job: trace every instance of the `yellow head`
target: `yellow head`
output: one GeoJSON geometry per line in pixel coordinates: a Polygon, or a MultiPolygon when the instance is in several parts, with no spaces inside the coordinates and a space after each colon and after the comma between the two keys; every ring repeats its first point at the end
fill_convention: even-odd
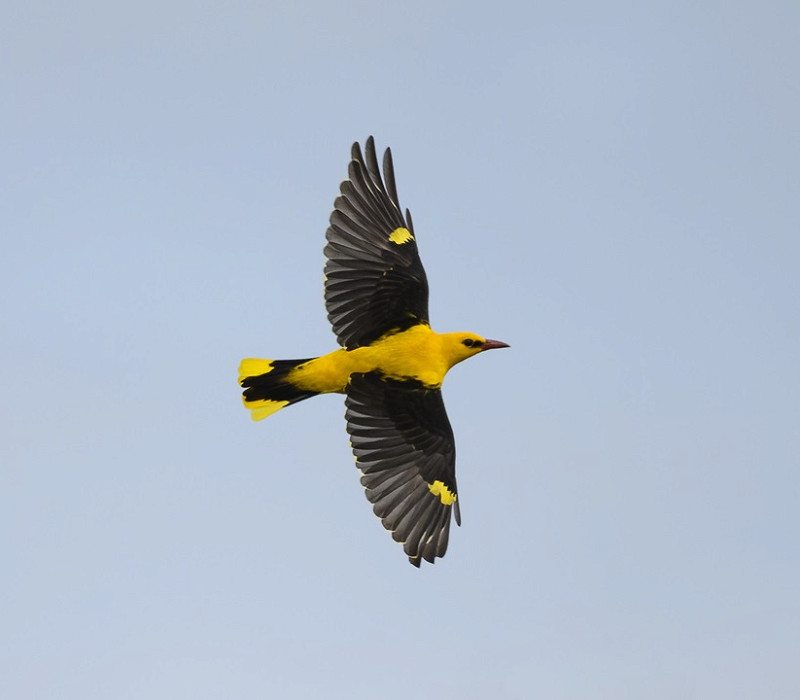
{"type": "Polygon", "coordinates": [[[509,347],[509,345],[501,341],[487,339],[472,333],[458,332],[456,333],[448,333],[442,335],[442,345],[443,353],[447,359],[450,367],[466,359],[486,350],[500,348],[509,347]]]}

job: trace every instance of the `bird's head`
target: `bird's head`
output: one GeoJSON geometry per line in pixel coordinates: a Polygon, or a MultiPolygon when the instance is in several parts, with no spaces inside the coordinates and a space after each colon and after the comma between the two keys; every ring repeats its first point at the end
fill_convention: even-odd
{"type": "Polygon", "coordinates": [[[472,333],[459,332],[455,333],[444,334],[444,346],[445,352],[451,361],[450,367],[466,359],[486,350],[509,347],[509,345],[501,341],[487,339],[472,333]]]}

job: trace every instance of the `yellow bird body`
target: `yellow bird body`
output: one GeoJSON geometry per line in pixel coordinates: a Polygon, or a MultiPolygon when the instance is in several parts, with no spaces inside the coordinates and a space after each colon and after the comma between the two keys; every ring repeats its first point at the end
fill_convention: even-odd
{"type": "MultiPolygon", "coordinates": [[[[424,324],[419,324],[401,332],[388,334],[370,345],[352,349],[340,348],[320,357],[299,361],[283,376],[282,380],[298,390],[312,394],[329,393],[345,393],[352,374],[378,372],[386,378],[401,381],[414,380],[429,389],[440,389],[445,375],[454,365],[483,350],[484,339],[472,333],[437,333],[424,324]],[[469,347],[464,344],[465,340],[472,341],[469,347]]],[[[268,374],[274,367],[273,360],[249,358],[242,361],[239,371],[240,384],[249,377],[268,374]]],[[[253,420],[262,420],[291,402],[266,399],[251,401],[245,400],[245,406],[250,409],[253,420]]]]}
{"type": "MultiPolygon", "coordinates": [[[[464,347],[463,342],[464,338],[483,339],[468,333],[456,333],[438,334],[426,325],[416,325],[404,331],[384,337],[372,344],[351,350],[340,348],[320,357],[309,360],[298,365],[288,374],[287,379],[298,388],[316,393],[344,393],[352,374],[379,371],[386,377],[400,380],[415,379],[428,388],[440,388],[447,371],[455,365],[480,351],[480,347],[464,347]]],[[[252,367],[244,366],[246,376],[252,367]]]]}

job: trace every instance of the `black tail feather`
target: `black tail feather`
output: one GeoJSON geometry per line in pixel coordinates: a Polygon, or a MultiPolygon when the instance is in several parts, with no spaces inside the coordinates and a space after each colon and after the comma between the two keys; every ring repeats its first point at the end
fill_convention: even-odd
{"type": "Polygon", "coordinates": [[[293,384],[289,377],[292,370],[314,358],[297,360],[273,360],[247,359],[242,361],[239,371],[239,383],[244,388],[243,397],[244,404],[251,412],[252,420],[261,420],[284,407],[314,396],[317,392],[300,389],[293,384]]]}

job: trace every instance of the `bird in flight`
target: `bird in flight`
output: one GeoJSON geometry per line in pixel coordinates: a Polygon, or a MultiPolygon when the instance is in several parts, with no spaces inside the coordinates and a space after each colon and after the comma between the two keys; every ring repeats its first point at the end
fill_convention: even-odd
{"type": "Polygon", "coordinates": [[[365,143],[364,158],[359,143],[353,144],[347,178],[341,184],[326,234],[324,292],[327,315],[341,348],[320,357],[295,360],[243,359],[239,368],[239,385],[244,388],[243,401],[253,420],[260,420],[287,406],[321,393],[345,393],[347,431],[366,494],[376,514],[415,567],[445,555],[452,513],[460,526],[460,513],[455,472],[455,442],[440,390],[445,375],[453,365],[489,349],[508,347],[506,343],[463,332],[438,334],[429,327],[427,278],[420,259],[410,212],[401,213],[390,149],[384,152],[382,178],[372,136],[365,143]]]}

